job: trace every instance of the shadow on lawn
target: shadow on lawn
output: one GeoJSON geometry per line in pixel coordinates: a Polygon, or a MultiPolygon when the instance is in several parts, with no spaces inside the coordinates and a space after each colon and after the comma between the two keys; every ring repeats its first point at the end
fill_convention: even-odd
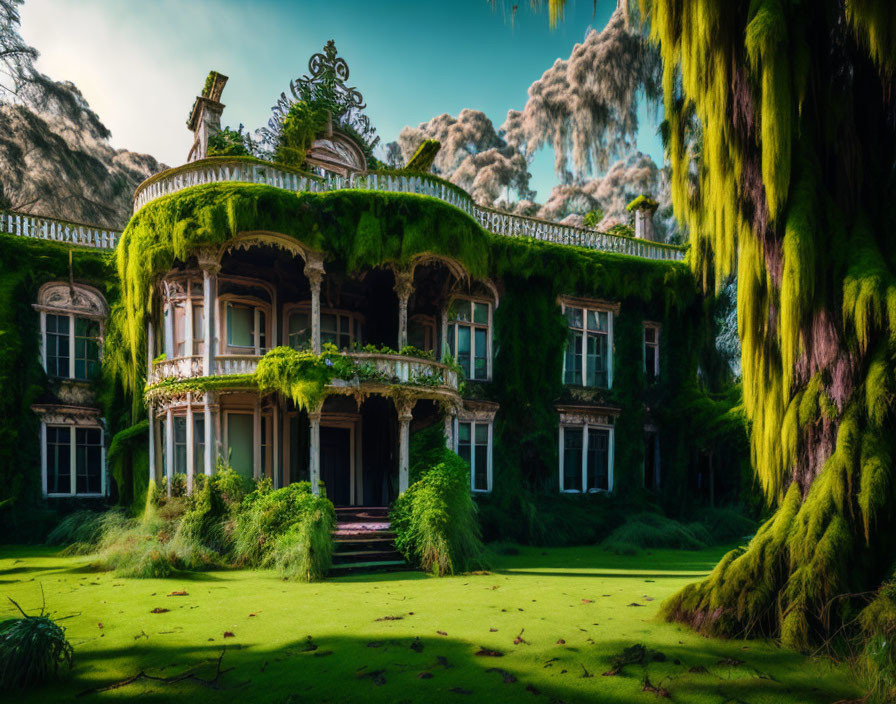
{"type": "Polygon", "coordinates": [[[732,658],[731,644],[721,647],[709,642],[703,650],[681,645],[664,649],[664,661],[628,666],[617,676],[604,677],[613,657],[633,642],[606,641],[579,648],[558,645],[543,651],[534,663],[525,643],[513,646],[509,633],[503,657],[476,655],[479,645],[439,636],[384,637],[376,641],[347,636],[300,637],[285,647],[272,649],[261,643],[240,643],[237,637],[184,648],[162,645],[155,633],[131,646],[76,652],[76,667],[68,679],[16,700],[23,703],[78,699],[88,702],[114,697],[146,701],[196,704],[240,699],[247,703],[297,704],[301,702],[467,702],[555,704],[590,701],[614,704],[654,700],[657,694],[643,691],[645,677],[655,688],[667,690],[672,701],[801,704],[828,703],[857,695],[844,678],[830,678],[823,690],[806,679],[801,683],[781,681],[781,673],[796,672],[807,662],[800,655],[782,650],[741,651],[742,664],[732,658]],[[115,674],[110,677],[109,662],[114,664],[115,674]]]}

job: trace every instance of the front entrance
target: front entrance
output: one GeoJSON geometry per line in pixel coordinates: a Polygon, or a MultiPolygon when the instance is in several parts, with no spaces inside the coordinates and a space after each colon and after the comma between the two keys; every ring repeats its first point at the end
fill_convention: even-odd
{"type": "Polygon", "coordinates": [[[320,478],[326,489],[327,497],[337,506],[351,505],[352,435],[352,428],[342,427],[320,426],[320,478]]]}

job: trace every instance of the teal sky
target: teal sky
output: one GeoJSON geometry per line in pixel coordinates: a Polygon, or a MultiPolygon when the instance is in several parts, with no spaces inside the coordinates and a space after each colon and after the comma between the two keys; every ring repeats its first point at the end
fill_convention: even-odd
{"type": "MultiPolygon", "coordinates": [[[[564,23],[552,31],[548,26],[546,11],[533,13],[527,0],[517,0],[519,9],[514,23],[499,0],[494,10],[487,0],[406,1],[334,0],[327,2],[272,0],[27,0],[22,11],[22,35],[42,53],[37,67],[57,80],[73,80],[113,134],[113,145],[149,153],[171,166],[184,162],[191,140],[184,124],[190,107],[210,68],[230,76],[224,95],[224,123],[255,128],[265,124],[278,94],[288,88],[289,80],[307,72],[307,58],[332,37],[351,70],[350,80],[366,97],[367,111],[383,142],[394,140],[404,125],[415,125],[445,111],[455,115],[464,107],[483,110],[499,127],[509,109],[524,106],[528,87],[559,57],[566,58],[590,27],[603,28],[617,2],[608,0],[569,2],[564,23]]],[[[552,153],[542,152],[532,163],[533,185],[543,201],[554,183],[552,153]]],[[[643,109],[638,147],[660,161],[663,153],[656,132],[657,119],[643,109]]]]}

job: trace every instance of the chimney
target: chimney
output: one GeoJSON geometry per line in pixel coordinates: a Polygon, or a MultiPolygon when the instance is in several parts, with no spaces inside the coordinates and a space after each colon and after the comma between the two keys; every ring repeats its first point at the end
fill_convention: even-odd
{"type": "Polygon", "coordinates": [[[219,101],[227,81],[228,77],[211,70],[206,80],[202,93],[194,102],[187,124],[188,129],[194,133],[194,141],[187,160],[189,163],[207,157],[209,138],[221,131],[221,116],[225,106],[219,101]]]}
{"type": "Polygon", "coordinates": [[[634,213],[635,233],[635,238],[651,241],[658,241],[654,227],[653,216],[659,204],[647,195],[642,194],[628,204],[627,210],[634,213]]]}

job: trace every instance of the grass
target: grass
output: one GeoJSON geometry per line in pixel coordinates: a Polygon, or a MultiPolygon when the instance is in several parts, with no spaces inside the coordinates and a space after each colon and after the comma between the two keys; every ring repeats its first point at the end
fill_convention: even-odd
{"type": "MultiPolygon", "coordinates": [[[[660,550],[622,557],[598,548],[520,548],[494,551],[491,572],[435,579],[418,572],[349,576],[320,583],[283,582],[274,571],[233,570],[156,579],[132,580],[86,570],[90,558],[60,555],[54,547],[15,547],[0,548],[0,596],[13,598],[27,611],[40,608],[42,585],[49,610],[62,619],[76,652],[70,677],[17,698],[17,703],[59,701],[139,675],[176,680],[168,682],[143,676],[119,688],[82,697],[82,701],[214,702],[237,698],[249,702],[419,702],[442,701],[541,704],[598,701],[606,704],[657,701],[656,694],[642,691],[645,676],[679,703],[826,704],[859,696],[848,669],[821,658],[811,659],[765,642],[709,639],[657,618],[659,602],[686,584],[708,573],[727,547],[684,552],[660,550]],[[618,675],[603,677],[615,663],[626,663],[618,675]],[[647,649],[640,659],[638,650],[622,651],[640,644],[647,649]],[[481,651],[500,651],[504,656],[475,655],[481,651]]],[[[0,618],[14,615],[11,606],[0,605],[0,618]]]]}

